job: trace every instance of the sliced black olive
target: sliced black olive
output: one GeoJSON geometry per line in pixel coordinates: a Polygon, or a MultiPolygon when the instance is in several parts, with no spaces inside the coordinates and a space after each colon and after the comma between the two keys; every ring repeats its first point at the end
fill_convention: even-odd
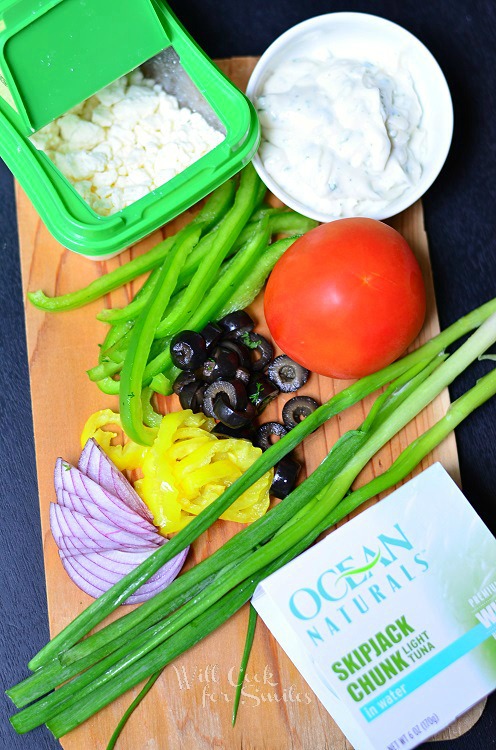
{"type": "Polygon", "coordinates": [[[194,331],[185,330],[173,337],[170,346],[170,352],[172,361],[175,366],[183,370],[194,370],[202,365],[207,355],[205,340],[201,334],[194,331]]]}
{"type": "Polygon", "coordinates": [[[274,355],[274,349],[271,343],[264,337],[257,333],[250,332],[246,332],[239,336],[239,338],[243,343],[255,353],[258,353],[258,358],[253,361],[251,368],[253,372],[262,371],[271,361],[274,355]]]}
{"type": "Polygon", "coordinates": [[[203,411],[206,416],[213,417],[215,416],[213,408],[214,402],[218,395],[222,394],[225,398],[227,403],[234,409],[244,409],[248,402],[246,390],[241,381],[232,381],[218,380],[206,387],[203,396],[203,411]]]}
{"type": "Polygon", "coordinates": [[[248,403],[245,410],[239,410],[232,407],[224,394],[220,393],[213,402],[213,411],[216,418],[225,425],[234,429],[244,427],[251,422],[255,415],[254,409],[252,405],[248,403]]]}
{"type": "Polygon", "coordinates": [[[285,456],[275,467],[274,477],[269,492],[280,500],[286,498],[290,492],[294,489],[298,476],[301,467],[299,463],[293,459],[285,456]]]}
{"type": "Polygon", "coordinates": [[[178,376],[174,382],[173,387],[173,392],[178,395],[185,386],[195,382],[199,382],[194,371],[188,370],[184,370],[178,376]]]}
{"type": "Polygon", "coordinates": [[[215,380],[215,368],[217,367],[217,363],[213,357],[209,357],[203,364],[201,368],[198,372],[200,378],[205,382],[210,383],[215,380]]]}
{"type": "Polygon", "coordinates": [[[282,410],[282,416],[283,422],[287,429],[289,430],[293,429],[296,425],[315,411],[319,405],[315,399],[307,396],[296,396],[289,400],[284,406],[282,410]]]}
{"type": "Polygon", "coordinates": [[[274,437],[283,437],[287,432],[286,428],[281,423],[273,421],[274,422],[267,422],[259,426],[256,431],[253,444],[259,447],[264,451],[268,449],[272,443],[271,438],[274,437]]]}
{"type": "Polygon", "coordinates": [[[245,409],[248,403],[248,398],[246,388],[244,384],[240,380],[234,379],[230,383],[234,386],[236,393],[236,408],[241,409],[245,409]]]}
{"type": "Polygon", "coordinates": [[[266,408],[268,404],[278,396],[279,390],[263,373],[258,373],[251,376],[247,387],[248,397],[255,408],[258,415],[266,408]]]}
{"type": "Polygon", "coordinates": [[[221,338],[224,333],[220,326],[215,323],[209,323],[202,329],[201,334],[205,340],[207,351],[217,345],[221,338]]]}
{"type": "Polygon", "coordinates": [[[204,362],[200,374],[204,381],[208,383],[212,383],[218,379],[227,380],[233,378],[240,364],[239,358],[235,351],[218,346],[211,355],[204,362]]]}
{"type": "Polygon", "coordinates": [[[245,384],[245,385],[249,383],[251,375],[250,372],[245,368],[241,367],[236,370],[235,377],[234,375],[235,379],[239,380],[245,384]]]}
{"type": "Polygon", "coordinates": [[[243,310],[239,310],[228,314],[219,320],[219,324],[224,330],[231,331],[239,331],[237,330],[249,331],[253,330],[255,325],[251,317],[243,310]]]}
{"type": "Polygon", "coordinates": [[[220,346],[235,352],[238,356],[240,366],[247,369],[251,369],[252,364],[251,353],[250,349],[244,344],[243,344],[239,338],[234,338],[224,337],[220,342],[220,346]]]}
{"type": "Polygon", "coordinates": [[[268,378],[283,392],[293,392],[297,390],[307,382],[309,375],[309,371],[299,364],[295,362],[286,355],[282,355],[275,358],[268,369],[268,378]]]}
{"type": "Polygon", "coordinates": [[[179,393],[179,398],[182,409],[191,409],[195,414],[203,410],[203,403],[205,386],[200,381],[194,381],[184,386],[179,393]]]}

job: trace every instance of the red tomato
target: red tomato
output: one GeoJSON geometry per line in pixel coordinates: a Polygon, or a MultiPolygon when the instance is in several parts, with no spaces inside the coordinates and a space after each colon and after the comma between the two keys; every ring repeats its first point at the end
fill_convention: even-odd
{"type": "Polygon", "coordinates": [[[267,284],[264,303],[266,319],[274,340],[286,354],[313,372],[337,378],[355,379],[379,370],[399,357],[420,332],[425,314],[425,288],[418,263],[405,239],[395,230],[381,222],[364,217],[338,220],[315,228],[296,241],[276,264],[267,284]]]}

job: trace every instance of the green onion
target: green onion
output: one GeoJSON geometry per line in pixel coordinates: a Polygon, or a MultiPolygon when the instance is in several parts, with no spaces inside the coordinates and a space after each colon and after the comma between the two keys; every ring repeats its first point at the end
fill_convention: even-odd
{"type": "Polygon", "coordinates": [[[257,620],[257,612],[254,607],[250,604],[249,613],[249,617],[246,638],[237,681],[232,716],[232,725],[234,726],[236,721],[246,670],[247,665],[253,644],[257,620]]]}
{"type": "Polygon", "coordinates": [[[409,445],[383,474],[375,478],[365,485],[349,494],[342,502],[339,507],[341,516],[337,518],[331,514],[326,523],[331,526],[353,511],[363,503],[378,494],[400,482],[406,476],[471,413],[496,393],[496,368],[479,380],[475,386],[451,404],[445,416],[409,445]]]}
{"type": "MultiPolygon", "coordinates": [[[[60,659],[56,658],[40,667],[28,678],[8,690],[8,695],[18,708],[22,707],[51,691],[55,687],[78,674],[127,644],[134,638],[140,635],[162,620],[166,616],[183,604],[201,593],[207,585],[217,580],[233,566],[232,563],[221,568],[216,575],[204,576],[194,585],[189,585],[191,577],[183,585],[180,591],[175,590],[173,599],[166,602],[155,602],[162,605],[159,612],[152,610],[152,616],[146,618],[147,611],[141,613],[141,606],[84,640],[62,655],[60,659]],[[126,619],[136,612],[140,612],[142,617],[126,619]],[[111,627],[120,624],[125,619],[122,629],[111,627]]],[[[199,566],[195,566],[175,580],[181,580],[199,566]]],[[[237,563],[248,556],[240,554],[237,558],[237,563]]],[[[230,555],[232,561],[233,557],[232,551],[230,555]]],[[[155,601],[155,597],[151,601],[155,601]]]]}
{"type": "MultiPolygon", "coordinates": [[[[181,633],[175,635],[141,661],[137,665],[122,673],[121,678],[102,688],[96,696],[96,705],[102,704],[103,693],[105,706],[130,688],[131,683],[137,684],[167,664],[215,630],[235,613],[244,603],[250,599],[259,581],[277,569],[275,565],[263,570],[258,576],[243,582],[203,614],[191,621],[181,633]],[[150,670],[151,664],[157,664],[155,669],[150,670]],[[134,682],[137,675],[138,681],[134,682]]],[[[62,736],[94,713],[92,707],[95,703],[88,694],[67,711],[56,716],[46,724],[56,737],[62,736]]],[[[287,556],[278,562],[280,566],[291,559],[287,556]]],[[[24,730],[15,728],[17,732],[24,730]]]]}
{"type": "Polygon", "coordinates": [[[137,696],[132,702],[117,725],[107,746],[106,750],[113,750],[127,722],[134,711],[146,696],[162,673],[161,669],[150,678],[137,696]]]}
{"type": "MultiPolygon", "coordinates": [[[[361,505],[378,494],[392,488],[408,476],[432,450],[436,447],[466,418],[477,408],[496,394],[496,369],[479,380],[476,385],[454,402],[449,408],[445,416],[408,446],[385,472],[347,495],[318,527],[319,534],[331,527],[353,512],[361,505]]],[[[320,492],[307,507],[307,512],[311,513],[314,507],[318,505],[322,500],[320,492]]]]}

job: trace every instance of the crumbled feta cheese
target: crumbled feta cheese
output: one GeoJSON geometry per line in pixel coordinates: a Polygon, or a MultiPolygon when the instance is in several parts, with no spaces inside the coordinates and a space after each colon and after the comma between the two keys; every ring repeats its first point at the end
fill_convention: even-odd
{"type": "Polygon", "coordinates": [[[117,171],[113,168],[109,168],[101,172],[97,172],[93,175],[92,179],[92,183],[95,188],[106,187],[110,187],[116,184],[118,177],[117,171]]]}
{"type": "Polygon", "coordinates": [[[138,85],[142,83],[144,79],[144,77],[143,73],[140,68],[137,68],[137,69],[131,72],[128,76],[129,83],[132,84],[138,85]]]}
{"type": "Polygon", "coordinates": [[[55,150],[59,148],[61,143],[60,130],[56,123],[54,122],[49,124],[36,134],[36,147],[46,152],[50,150],[55,150]]]}
{"type": "MultiPolygon", "coordinates": [[[[79,115],[83,113],[85,103],[84,101],[70,109],[66,114],[75,114],[79,115]]],[[[54,125],[56,123],[50,123],[50,125],[54,125]]],[[[50,126],[45,126],[48,127],[50,126]]]]}
{"type": "Polygon", "coordinates": [[[176,98],[168,94],[153,80],[144,78],[142,71],[138,69],[114,82],[32,136],[33,145],[46,153],[95,212],[104,216],[120,211],[159,187],[211,150],[223,140],[224,135],[207,124],[201,115],[179,105],[176,98]]]}
{"type": "Polygon", "coordinates": [[[79,180],[92,180],[95,173],[104,171],[107,161],[103,155],[86,151],[63,153],[59,151],[55,151],[55,164],[60,170],[70,181],[74,183],[79,180]]]}
{"type": "Polygon", "coordinates": [[[99,101],[96,96],[93,96],[83,102],[83,109],[81,115],[82,118],[88,121],[92,120],[93,113],[96,108],[99,104],[99,101]]]}
{"type": "Polygon", "coordinates": [[[130,205],[136,201],[143,197],[149,193],[149,187],[144,185],[133,185],[124,188],[122,192],[124,205],[130,205]]]}
{"type": "Polygon", "coordinates": [[[66,141],[71,151],[83,150],[90,150],[103,141],[105,137],[105,132],[100,126],[90,121],[83,120],[75,114],[69,114],[59,118],[58,122],[60,129],[60,136],[62,140],[66,141]]]}
{"type": "Polygon", "coordinates": [[[92,184],[89,180],[80,180],[75,183],[75,188],[77,191],[85,201],[89,202],[91,198],[92,184]]]}
{"type": "Polygon", "coordinates": [[[112,108],[100,103],[93,109],[92,121],[102,127],[109,127],[113,124],[114,120],[114,114],[112,108]]]}
{"type": "Polygon", "coordinates": [[[120,142],[123,146],[130,145],[135,145],[136,139],[134,131],[125,120],[121,120],[122,124],[118,124],[120,120],[116,120],[112,126],[108,130],[108,135],[110,139],[115,139],[120,142]]]}
{"type": "Polygon", "coordinates": [[[111,106],[122,100],[125,96],[125,90],[128,82],[126,77],[122,77],[107,86],[94,96],[103,104],[107,106],[111,106]]]}

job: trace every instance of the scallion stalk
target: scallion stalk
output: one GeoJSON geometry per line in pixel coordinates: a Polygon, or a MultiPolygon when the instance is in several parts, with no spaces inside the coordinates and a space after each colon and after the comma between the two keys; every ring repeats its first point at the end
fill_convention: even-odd
{"type": "Polygon", "coordinates": [[[410,444],[384,473],[348,495],[325,521],[326,525],[322,530],[330,527],[355,510],[363,503],[380,493],[392,487],[401,481],[466,418],[476,409],[496,394],[496,368],[478,380],[477,384],[451,404],[445,416],[410,444]]]}
{"type": "Polygon", "coordinates": [[[248,662],[254,640],[258,614],[256,610],[251,604],[250,606],[246,638],[237,681],[232,714],[232,724],[234,727],[236,720],[240,701],[248,662]]]}
{"type": "Polygon", "coordinates": [[[149,678],[144,686],[125,712],[114,731],[108,744],[106,750],[114,750],[117,742],[129,718],[146,696],[162,673],[162,670],[159,670],[149,678]]]}

